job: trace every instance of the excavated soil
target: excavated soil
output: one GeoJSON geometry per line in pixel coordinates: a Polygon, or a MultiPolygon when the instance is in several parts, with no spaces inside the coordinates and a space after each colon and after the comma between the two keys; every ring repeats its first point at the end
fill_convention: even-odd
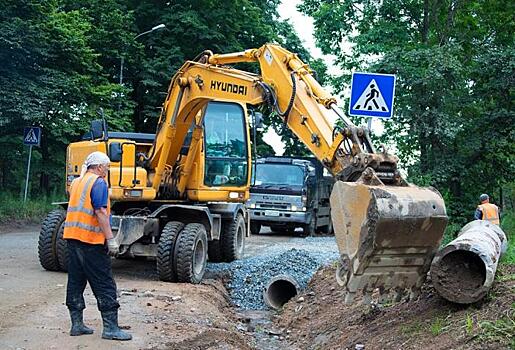
{"type": "Polygon", "coordinates": [[[471,252],[458,250],[450,253],[442,258],[438,264],[433,264],[431,270],[431,274],[435,288],[447,297],[452,296],[451,300],[460,301],[464,299],[474,300],[473,296],[478,296],[477,290],[482,287],[484,283],[486,274],[485,265],[479,256],[471,252]],[[460,295],[466,296],[466,298],[460,297],[460,295]]]}
{"type": "Polygon", "coordinates": [[[281,314],[276,317],[275,322],[287,334],[286,338],[294,348],[309,349],[360,349],[395,349],[509,349],[514,346],[515,332],[515,281],[513,277],[515,266],[502,266],[498,274],[498,279],[484,302],[465,307],[450,303],[439,297],[428,281],[424,286],[420,298],[415,301],[407,301],[381,306],[364,305],[358,301],[350,306],[345,304],[342,290],[335,281],[335,267],[329,267],[319,270],[312,279],[307,289],[295,300],[288,303],[281,314]],[[504,318],[505,324],[489,322],[504,318]]]}

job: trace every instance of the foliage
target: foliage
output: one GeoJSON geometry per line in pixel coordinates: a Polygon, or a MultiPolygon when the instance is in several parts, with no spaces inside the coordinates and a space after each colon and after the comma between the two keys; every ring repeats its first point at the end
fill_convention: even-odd
{"type": "Polygon", "coordinates": [[[51,204],[56,197],[51,198],[47,197],[43,197],[38,199],[29,200],[24,204],[22,197],[14,195],[10,193],[5,192],[0,194],[0,223],[10,223],[14,222],[27,223],[38,223],[49,211],[56,207],[51,204]]]}
{"type": "Polygon", "coordinates": [[[515,114],[513,110],[515,78],[515,53],[513,33],[515,26],[512,16],[515,4],[506,0],[488,1],[387,0],[379,2],[356,0],[305,0],[299,7],[301,11],[314,17],[316,41],[324,53],[336,55],[344,74],[331,80],[338,92],[348,86],[350,72],[355,69],[397,74],[395,116],[392,122],[385,123],[385,132],[380,142],[394,145],[411,182],[428,183],[438,188],[446,200],[449,214],[455,224],[461,225],[470,220],[479,194],[486,192],[499,202],[499,189],[514,181],[515,159],[515,114]]]}
{"type": "MultiPolygon", "coordinates": [[[[164,2],[124,0],[93,0],[85,2],[70,0],[51,0],[42,2],[26,0],[12,1],[0,0],[0,90],[0,146],[10,151],[0,154],[0,183],[3,191],[18,192],[22,190],[28,149],[22,145],[21,137],[24,126],[33,125],[43,127],[42,147],[34,148],[31,181],[33,194],[49,195],[54,191],[63,189],[64,158],[67,144],[80,138],[88,128],[91,120],[97,118],[101,107],[111,130],[122,131],[153,132],[172,75],[187,60],[207,49],[217,52],[239,51],[260,46],[267,42],[277,42],[298,53],[304,59],[313,63],[323,79],[326,68],[322,61],[313,61],[289,22],[280,19],[277,10],[280,0],[235,0],[219,1],[211,0],[189,1],[183,0],[164,2]],[[166,29],[138,36],[161,23],[166,24],[166,29]],[[120,70],[124,76],[120,85],[120,70]],[[121,71],[122,57],[125,66],[121,71]]],[[[260,153],[269,153],[272,149],[258,136],[257,140],[260,153]]],[[[250,70],[257,67],[244,66],[250,70]]]]}
{"type": "Polygon", "coordinates": [[[501,226],[504,232],[506,233],[508,241],[508,248],[506,252],[502,257],[500,263],[510,265],[515,265],[515,212],[513,209],[503,214],[502,219],[501,226]]]}
{"type": "Polygon", "coordinates": [[[492,321],[488,320],[480,322],[480,329],[478,337],[482,342],[491,342],[496,341],[510,344],[511,349],[515,347],[515,304],[513,304],[510,310],[507,310],[504,316],[492,321]]]}

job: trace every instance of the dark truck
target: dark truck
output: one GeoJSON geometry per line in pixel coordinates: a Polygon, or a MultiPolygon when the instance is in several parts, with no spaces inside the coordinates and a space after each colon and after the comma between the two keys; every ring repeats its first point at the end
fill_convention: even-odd
{"type": "Polygon", "coordinates": [[[320,162],[314,158],[268,157],[258,159],[255,168],[255,178],[250,189],[250,198],[247,203],[250,213],[250,228],[252,234],[258,234],[263,226],[269,226],[272,231],[276,232],[280,231],[293,233],[297,227],[303,228],[303,235],[312,235],[318,232],[327,234],[332,233],[329,198],[334,182],[333,176],[324,176],[324,169],[320,162]]]}

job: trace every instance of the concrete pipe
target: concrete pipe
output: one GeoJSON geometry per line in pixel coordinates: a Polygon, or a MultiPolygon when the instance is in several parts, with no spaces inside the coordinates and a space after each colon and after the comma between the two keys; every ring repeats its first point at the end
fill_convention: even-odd
{"type": "Polygon", "coordinates": [[[263,292],[264,302],[270,307],[274,309],[279,309],[291,299],[297,295],[300,289],[299,285],[296,280],[292,277],[288,275],[279,275],[270,279],[265,288],[263,292]]]}
{"type": "Polygon", "coordinates": [[[440,296],[452,302],[462,304],[469,304],[481,300],[487,293],[493,282],[500,257],[507,249],[507,240],[506,236],[499,226],[480,220],[476,220],[465,225],[461,230],[456,238],[437,253],[432,263],[430,273],[434,287],[440,296]]]}

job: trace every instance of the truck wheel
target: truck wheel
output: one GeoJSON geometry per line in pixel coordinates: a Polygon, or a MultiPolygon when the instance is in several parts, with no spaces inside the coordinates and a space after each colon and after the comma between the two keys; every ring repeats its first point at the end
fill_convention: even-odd
{"type": "Polygon", "coordinates": [[[329,235],[334,234],[333,229],[332,221],[330,219],[330,221],[329,225],[322,226],[320,230],[321,233],[329,235]]]}
{"type": "Polygon", "coordinates": [[[316,224],[315,219],[311,219],[310,223],[304,225],[303,228],[303,235],[306,236],[314,236],[315,234],[316,224]]]}
{"type": "Polygon", "coordinates": [[[174,254],[177,238],[184,227],[183,222],[174,221],[170,221],[163,227],[159,241],[157,254],[156,265],[157,272],[160,280],[170,282],[177,282],[177,277],[176,268],[174,264],[174,254]]]}
{"type": "Polygon", "coordinates": [[[224,261],[229,262],[242,258],[243,256],[245,244],[245,221],[242,214],[238,213],[232,221],[228,222],[222,224],[222,229],[221,244],[224,261]]]}
{"type": "Polygon", "coordinates": [[[186,225],[184,229],[179,234],[175,248],[175,258],[177,273],[177,278],[179,282],[192,283],[196,284],[200,283],[204,275],[207,263],[207,234],[204,225],[199,223],[191,223],[186,225]]]}
{"type": "Polygon", "coordinates": [[[57,257],[59,268],[60,271],[67,272],[68,270],[68,247],[67,242],[64,238],[63,240],[64,226],[64,222],[62,223],[58,231],[56,245],[56,249],[57,257]]]}
{"type": "Polygon", "coordinates": [[[258,235],[260,232],[261,228],[261,224],[257,223],[253,223],[251,222],[250,226],[250,230],[252,235],[258,235]]]}
{"type": "Polygon", "coordinates": [[[57,253],[57,243],[59,231],[66,217],[66,212],[61,209],[55,209],[50,212],[43,221],[38,242],[38,255],[41,266],[45,269],[51,271],[59,271],[60,269],[57,253]]]}
{"type": "Polygon", "coordinates": [[[276,226],[272,225],[271,227],[270,225],[270,230],[274,233],[282,233],[282,232],[284,228],[280,226],[276,226]]]}
{"type": "Polygon", "coordinates": [[[208,242],[208,255],[209,261],[214,262],[220,262],[224,261],[221,247],[221,241],[219,240],[212,240],[208,242]]]}

